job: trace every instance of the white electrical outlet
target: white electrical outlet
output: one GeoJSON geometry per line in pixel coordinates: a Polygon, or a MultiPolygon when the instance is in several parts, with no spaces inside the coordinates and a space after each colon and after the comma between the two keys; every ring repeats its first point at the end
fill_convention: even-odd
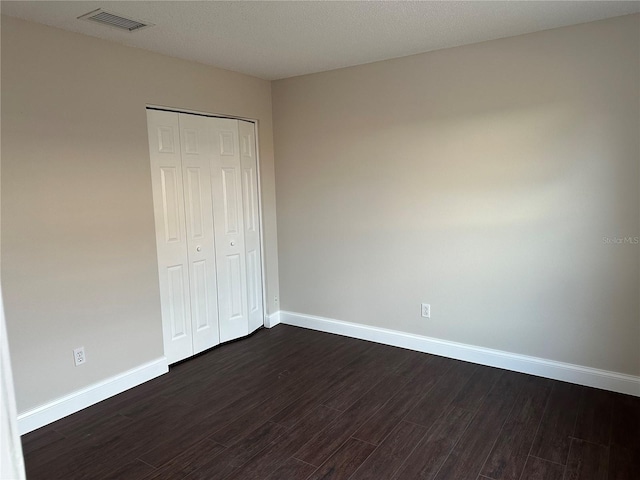
{"type": "Polygon", "coordinates": [[[421,316],[425,318],[430,318],[430,304],[422,303],[421,306],[421,316]]]}
{"type": "Polygon", "coordinates": [[[85,363],[86,362],[86,358],[85,354],[84,347],[80,347],[73,350],[74,356],[74,361],[76,366],[78,366],[85,363]]]}

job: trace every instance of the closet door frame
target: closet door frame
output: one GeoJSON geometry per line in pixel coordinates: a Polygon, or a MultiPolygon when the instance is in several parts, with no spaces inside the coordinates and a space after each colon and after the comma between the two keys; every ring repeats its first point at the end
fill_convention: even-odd
{"type": "Polygon", "coordinates": [[[193,110],[152,104],[147,104],[145,109],[157,110],[176,113],[192,114],[207,117],[221,118],[245,121],[253,124],[255,143],[256,169],[256,173],[258,204],[259,235],[261,263],[262,311],[262,325],[266,325],[268,304],[267,299],[266,272],[266,264],[264,244],[263,205],[261,169],[259,127],[259,120],[251,118],[193,110]]]}

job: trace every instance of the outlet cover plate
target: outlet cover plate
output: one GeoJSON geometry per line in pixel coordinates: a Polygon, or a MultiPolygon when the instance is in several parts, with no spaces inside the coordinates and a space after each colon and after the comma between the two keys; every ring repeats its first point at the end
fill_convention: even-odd
{"type": "Polygon", "coordinates": [[[78,366],[85,363],[86,362],[86,358],[85,354],[84,347],[80,347],[73,350],[74,356],[74,362],[76,366],[78,366]]]}

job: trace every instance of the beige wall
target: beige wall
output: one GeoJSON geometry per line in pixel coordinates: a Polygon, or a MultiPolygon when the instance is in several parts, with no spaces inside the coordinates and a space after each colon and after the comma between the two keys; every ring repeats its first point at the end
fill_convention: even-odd
{"type": "Polygon", "coordinates": [[[265,228],[268,300],[278,295],[278,280],[270,82],[10,18],[2,17],[2,282],[19,411],[23,411],[162,356],[162,339],[145,106],[152,104],[258,119],[265,228]],[[87,363],[79,368],[73,366],[72,348],[82,345],[86,348],[87,363]]]}
{"type": "Polygon", "coordinates": [[[397,330],[629,374],[640,375],[639,245],[604,244],[603,237],[640,236],[640,124],[640,16],[635,15],[274,82],[273,86],[281,309],[397,330]],[[420,302],[431,303],[432,319],[420,318],[420,302]]]}

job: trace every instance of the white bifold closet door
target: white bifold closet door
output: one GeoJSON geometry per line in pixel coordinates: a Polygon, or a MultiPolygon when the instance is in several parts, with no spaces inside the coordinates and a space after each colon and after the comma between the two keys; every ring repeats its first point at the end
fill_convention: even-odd
{"type": "Polygon", "coordinates": [[[163,330],[165,354],[171,364],[223,342],[246,335],[262,325],[262,284],[254,128],[252,123],[232,119],[218,118],[147,109],[163,330]]]}

